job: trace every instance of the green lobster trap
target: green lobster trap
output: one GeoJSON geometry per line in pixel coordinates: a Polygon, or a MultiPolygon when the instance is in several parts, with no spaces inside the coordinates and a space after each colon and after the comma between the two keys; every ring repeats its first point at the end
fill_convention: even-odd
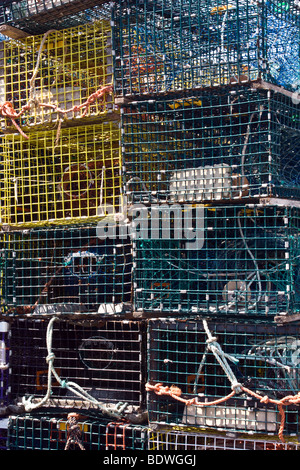
{"type": "Polygon", "coordinates": [[[121,0],[115,5],[114,16],[116,62],[116,94],[133,96],[207,87],[247,82],[263,79],[292,90],[298,89],[299,73],[299,36],[300,32],[298,3],[291,1],[263,1],[259,3],[248,0],[200,0],[181,0],[175,3],[170,0],[150,1],[136,1],[121,0]]]}
{"type": "Polygon", "coordinates": [[[74,223],[86,223],[101,218],[112,208],[116,208],[120,205],[121,183],[121,165],[120,132],[119,125],[111,122],[62,129],[58,140],[55,130],[31,133],[28,140],[19,134],[8,134],[3,137],[2,145],[3,153],[2,163],[3,169],[2,181],[1,223],[15,229],[74,223]]]}
{"type": "Polygon", "coordinates": [[[154,451],[200,451],[204,450],[233,451],[265,451],[276,450],[280,451],[285,450],[299,450],[299,443],[283,443],[269,437],[265,439],[252,438],[241,433],[240,435],[235,433],[231,436],[227,436],[226,433],[218,432],[204,432],[178,431],[166,430],[164,431],[149,431],[148,449],[154,451]]]}
{"type": "Polygon", "coordinates": [[[134,233],[133,261],[134,307],[136,311],[167,315],[191,315],[196,314],[230,316],[262,316],[271,320],[276,316],[296,314],[299,310],[299,227],[300,217],[299,208],[267,205],[225,206],[161,205],[139,208],[137,215],[133,215],[134,233]]]}
{"type": "Polygon", "coordinates": [[[298,103],[291,98],[282,94],[264,90],[252,89],[246,86],[233,90],[226,88],[211,91],[190,93],[185,97],[163,97],[145,101],[141,100],[125,107],[122,111],[122,128],[123,158],[125,167],[124,178],[124,190],[129,200],[145,202],[189,202],[241,200],[260,197],[275,196],[285,198],[299,198],[300,177],[299,156],[300,125],[298,103]]]}
{"type": "Polygon", "coordinates": [[[9,361],[10,371],[10,403],[18,404],[20,413],[29,413],[46,410],[48,414],[56,408],[65,409],[66,413],[79,411],[83,414],[101,419],[101,416],[114,421],[124,418],[128,421],[141,424],[145,419],[145,325],[136,321],[127,321],[101,320],[100,316],[83,320],[79,318],[68,319],[55,317],[49,319],[14,319],[11,323],[11,344],[9,361]]]}
{"type": "Polygon", "coordinates": [[[71,315],[77,313],[94,313],[123,315],[131,311],[132,283],[132,246],[130,240],[119,238],[111,239],[99,237],[97,225],[71,226],[23,231],[1,232],[1,277],[0,282],[2,315],[47,314],[63,313],[71,315]]]}
{"type": "Polygon", "coordinates": [[[1,126],[3,131],[9,132],[18,131],[24,134],[33,129],[54,129],[60,126],[100,119],[113,116],[114,107],[112,93],[113,72],[112,68],[111,29],[109,20],[100,20],[92,23],[62,30],[51,29],[43,35],[37,35],[29,36],[23,39],[3,41],[0,68],[0,76],[1,126]]]}
{"type": "Polygon", "coordinates": [[[101,450],[143,450],[147,449],[147,430],[144,426],[121,422],[114,422],[103,419],[99,421],[90,417],[79,416],[77,423],[79,430],[79,437],[78,441],[72,442],[69,447],[68,440],[70,436],[69,425],[67,417],[63,417],[61,413],[56,415],[44,413],[38,414],[35,413],[30,416],[12,416],[9,418],[8,431],[8,450],[92,450],[96,451],[101,450]]]}
{"type": "Polygon", "coordinates": [[[109,8],[105,5],[105,1],[97,0],[85,0],[84,3],[80,0],[22,0],[18,1],[10,0],[4,0],[0,7],[0,24],[6,25],[5,32],[11,33],[7,25],[30,34],[39,34],[47,31],[52,28],[59,29],[76,26],[82,24],[89,23],[105,14],[108,17],[109,8]]]}
{"type": "Polygon", "coordinates": [[[147,404],[149,415],[149,422],[184,432],[202,429],[231,431],[255,435],[277,435],[282,442],[292,440],[299,432],[299,324],[279,325],[253,321],[226,322],[210,319],[206,321],[200,318],[193,320],[149,320],[148,339],[148,365],[147,404]]]}

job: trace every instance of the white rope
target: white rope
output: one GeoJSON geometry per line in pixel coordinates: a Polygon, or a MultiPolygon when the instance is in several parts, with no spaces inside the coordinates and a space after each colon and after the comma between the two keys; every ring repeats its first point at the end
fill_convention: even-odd
{"type": "Polygon", "coordinates": [[[239,393],[242,391],[240,382],[239,383],[227,361],[227,359],[235,363],[239,362],[239,360],[233,356],[230,355],[224,352],[221,347],[217,341],[217,338],[212,336],[207,324],[207,320],[203,320],[203,325],[206,333],[208,337],[207,343],[207,347],[213,354],[225,373],[231,384],[232,389],[239,393]]]}
{"type": "Polygon", "coordinates": [[[22,403],[26,411],[29,412],[44,405],[49,399],[52,393],[52,374],[61,387],[67,389],[80,398],[97,406],[103,413],[108,414],[113,417],[121,417],[128,405],[127,403],[119,403],[114,406],[114,409],[110,409],[104,404],[98,401],[76,383],[75,382],[62,380],[57,373],[54,367],[55,354],[52,351],[53,323],[59,318],[53,317],[49,322],[47,329],[46,337],[47,353],[46,361],[48,364],[48,370],[47,391],[44,397],[39,401],[35,403],[32,403],[32,396],[26,399],[24,396],[22,399],[22,403]]]}

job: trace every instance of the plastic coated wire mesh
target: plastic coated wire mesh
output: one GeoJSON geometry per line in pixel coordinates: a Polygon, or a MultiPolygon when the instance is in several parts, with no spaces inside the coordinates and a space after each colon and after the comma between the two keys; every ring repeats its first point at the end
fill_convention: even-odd
{"type": "MultiPolygon", "coordinates": [[[[61,417],[30,415],[32,416],[14,416],[10,417],[8,432],[8,450],[64,450],[68,437],[68,425],[66,417],[61,417]]],[[[100,421],[90,419],[83,416],[78,421],[81,432],[81,442],[86,450],[145,450],[147,447],[147,429],[142,426],[128,424],[120,422],[100,421]]],[[[73,449],[78,450],[77,445],[73,444],[73,449]]]]}
{"type": "Polygon", "coordinates": [[[175,3],[169,0],[151,1],[126,1],[120,0],[114,9],[116,65],[116,94],[135,95],[146,93],[153,93],[215,85],[226,84],[231,80],[256,79],[258,75],[257,53],[258,49],[256,42],[260,38],[259,17],[259,9],[255,3],[247,0],[238,1],[201,0],[181,0],[175,3]]]}
{"type": "Polygon", "coordinates": [[[1,232],[1,278],[0,282],[2,310],[4,315],[27,314],[79,313],[98,312],[104,314],[124,314],[130,307],[132,284],[131,280],[132,264],[132,245],[128,239],[120,238],[111,239],[101,238],[96,225],[88,226],[72,226],[24,231],[1,232]]]}
{"type": "MultiPolygon", "coordinates": [[[[55,356],[53,366],[61,380],[74,383],[94,398],[98,402],[109,404],[128,403],[132,414],[144,405],[145,394],[144,387],[145,376],[144,343],[144,326],[140,323],[132,321],[102,321],[98,318],[86,320],[80,319],[54,322],[51,346],[51,350],[55,356]]],[[[37,403],[46,395],[47,385],[48,366],[46,360],[48,354],[46,346],[46,332],[49,320],[27,319],[15,319],[11,324],[10,375],[10,399],[12,404],[16,399],[21,400],[23,396],[33,396],[33,403],[37,403]]],[[[76,395],[73,391],[62,387],[52,375],[52,393],[50,398],[42,408],[60,407],[69,410],[80,409],[80,413],[90,413],[99,417],[102,413],[95,404],[76,395]]]]}
{"type": "Polygon", "coordinates": [[[120,204],[121,172],[120,128],[117,123],[109,122],[86,126],[82,126],[62,129],[58,142],[56,138],[56,131],[35,132],[30,134],[28,140],[18,134],[8,134],[3,137],[2,212],[2,224],[7,224],[15,228],[34,227],[52,224],[82,223],[103,217],[110,208],[115,208],[120,204]]]}
{"type": "Polygon", "coordinates": [[[136,238],[134,245],[134,305],[136,311],[155,312],[170,315],[182,315],[200,313],[204,315],[216,314],[226,316],[263,316],[273,320],[273,315],[294,314],[299,311],[299,208],[256,205],[244,206],[198,206],[193,208],[189,205],[161,205],[145,207],[133,216],[135,225],[134,234],[136,238]]]}
{"type": "Polygon", "coordinates": [[[299,40],[300,28],[298,3],[291,0],[285,1],[263,1],[258,4],[249,0],[238,1],[216,0],[181,0],[175,3],[170,0],[150,1],[136,1],[120,0],[115,9],[116,91],[119,95],[135,95],[214,86],[263,78],[292,90],[299,88],[299,40]]]}
{"type": "MultiPolygon", "coordinates": [[[[264,323],[246,322],[227,322],[208,320],[209,330],[220,346],[237,381],[248,389],[262,396],[267,396],[271,399],[279,400],[285,396],[298,394],[299,386],[299,324],[281,325],[264,323]]],[[[199,402],[211,402],[217,399],[226,397],[232,392],[231,383],[215,356],[207,347],[208,338],[201,319],[178,321],[174,320],[153,320],[149,321],[148,340],[148,382],[153,384],[161,383],[165,386],[175,385],[181,389],[181,399],[197,397],[199,402]]],[[[244,392],[238,394],[224,402],[206,407],[186,404],[166,395],[158,395],[150,390],[147,395],[147,404],[150,422],[175,426],[181,425],[189,431],[198,428],[233,430],[244,433],[276,435],[279,429],[280,419],[276,405],[263,403],[244,392]]],[[[285,407],[285,417],[284,438],[288,438],[299,433],[299,406],[289,405],[285,407]]]]}
{"type": "MultiPolygon", "coordinates": [[[[113,97],[108,93],[92,102],[83,117],[84,109],[73,111],[74,106],[80,106],[86,102],[91,95],[104,86],[111,85],[113,81],[112,70],[111,28],[109,20],[99,20],[92,23],[61,30],[52,29],[44,35],[37,35],[29,36],[23,39],[3,41],[0,46],[3,48],[0,72],[1,94],[0,98],[1,104],[8,101],[16,112],[20,112],[24,106],[31,102],[31,109],[25,110],[19,121],[21,128],[31,129],[37,126],[43,129],[54,128],[60,122],[67,123],[74,120],[77,124],[82,121],[103,117],[113,110],[113,97]],[[55,107],[50,109],[49,105],[56,106],[61,110],[69,113],[62,115],[55,107]]],[[[2,128],[16,131],[9,119],[2,119],[2,128]]]]}
{"type": "MultiPolygon", "coordinates": [[[[9,366],[9,356],[10,338],[9,323],[2,321],[0,321],[0,406],[2,407],[8,404],[8,392],[9,382],[8,384],[9,372],[8,368],[9,366]]],[[[2,422],[0,418],[0,449],[1,447],[1,436],[2,422]]]]}
{"type": "Polygon", "coordinates": [[[261,439],[254,439],[236,436],[232,437],[225,436],[220,433],[218,434],[206,434],[202,432],[195,433],[191,432],[165,431],[167,432],[150,432],[149,437],[148,449],[158,451],[166,450],[171,451],[175,450],[179,451],[222,450],[238,451],[249,450],[261,450],[265,451],[274,450],[299,450],[299,444],[289,443],[280,443],[277,441],[272,441],[270,438],[265,440],[261,439]]]}
{"type": "Polygon", "coordinates": [[[300,124],[298,105],[289,97],[264,90],[257,90],[244,87],[234,90],[226,88],[219,89],[212,92],[198,92],[184,98],[178,96],[145,101],[139,101],[125,108],[122,113],[122,137],[124,153],[124,190],[128,197],[136,201],[178,201],[183,202],[243,199],[254,197],[274,195],[282,197],[299,198],[300,177],[299,156],[300,124]]]}
{"type": "Polygon", "coordinates": [[[97,0],[27,0],[15,1],[9,0],[0,5],[0,23],[9,24],[30,34],[39,34],[52,28],[59,29],[71,27],[82,24],[89,23],[97,19],[105,17],[110,19],[110,7],[105,1],[97,0]]]}

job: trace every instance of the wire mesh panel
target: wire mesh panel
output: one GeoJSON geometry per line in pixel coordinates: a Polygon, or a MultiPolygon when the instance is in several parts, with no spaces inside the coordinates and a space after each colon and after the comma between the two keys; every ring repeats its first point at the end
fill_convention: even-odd
{"type": "Polygon", "coordinates": [[[131,281],[132,263],[132,246],[129,240],[117,238],[113,239],[98,237],[97,225],[89,226],[73,226],[25,231],[2,232],[1,269],[1,278],[0,283],[2,308],[3,314],[9,315],[20,314],[30,314],[77,313],[98,312],[104,314],[124,314],[130,308],[132,285],[131,281]]]}
{"type": "Polygon", "coordinates": [[[92,23],[62,30],[53,29],[42,35],[29,36],[23,39],[4,41],[0,44],[3,48],[3,65],[0,70],[1,74],[1,102],[5,105],[1,112],[2,116],[2,128],[11,131],[15,131],[14,119],[18,119],[21,128],[29,130],[36,127],[44,129],[53,128],[59,124],[77,123],[93,119],[105,117],[113,111],[112,84],[112,67],[111,28],[109,20],[100,20],[92,23]]]}
{"type": "Polygon", "coordinates": [[[200,432],[196,433],[192,432],[167,431],[163,432],[149,432],[149,450],[186,450],[192,451],[209,450],[228,450],[232,451],[255,450],[299,450],[299,446],[298,443],[283,443],[270,439],[255,439],[247,438],[243,435],[239,436],[225,436],[220,433],[216,435],[200,432]]]}
{"type": "Polygon", "coordinates": [[[119,406],[122,402],[123,416],[139,418],[144,402],[144,325],[133,321],[102,321],[98,318],[93,320],[61,320],[51,321],[31,319],[15,319],[11,326],[10,381],[10,400],[23,403],[27,412],[43,407],[57,407],[79,409],[83,412],[111,417],[108,411],[119,413],[121,418],[122,412],[119,406]],[[48,378],[49,366],[52,376],[50,388],[48,378]]]}
{"type": "Polygon", "coordinates": [[[148,342],[148,380],[151,385],[162,385],[161,389],[148,389],[148,409],[150,422],[172,426],[179,425],[190,428],[205,428],[231,430],[254,434],[283,434],[279,437],[283,440],[299,433],[299,407],[297,402],[286,400],[284,410],[280,412],[280,402],[286,397],[296,397],[299,389],[299,324],[282,325],[248,322],[228,322],[224,323],[210,320],[205,327],[202,319],[181,321],[153,320],[149,321],[148,342]]]}
{"type": "MultiPolygon", "coordinates": [[[[0,408],[8,404],[8,398],[9,376],[9,357],[10,335],[10,330],[9,323],[4,321],[0,321],[0,408]]],[[[1,448],[1,440],[2,442],[1,433],[2,428],[3,420],[0,419],[0,450],[1,448]]]]}
{"type": "Polygon", "coordinates": [[[37,132],[30,134],[30,138],[26,139],[18,134],[8,134],[3,137],[3,182],[2,223],[15,228],[35,227],[50,224],[65,224],[79,222],[84,223],[104,216],[109,207],[117,207],[120,203],[121,177],[120,130],[118,124],[111,122],[62,129],[58,142],[54,131],[37,132]]]}
{"type": "Polygon", "coordinates": [[[247,0],[239,1],[197,0],[181,0],[175,3],[170,0],[149,1],[134,1],[120,0],[115,8],[114,16],[115,28],[116,72],[116,94],[136,95],[227,84],[231,81],[245,81],[258,78],[258,54],[261,29],[260,25],[259,8],[254,2],[247,0]]]}
{"type": "Polygon", "coordinates": [[[273,195],[282,197],[299,198],[300,169],[299,164],[300,117],[298,106],[291,98],[277,93],[243,87],[233,91],[227,88],[210,91],[194,93],[184,98],[178,96],[145,101],[139,101],[125,108],[122,117],[124,160],[126,171],[124,175],[125,190],[129,198],[138,201],[196,202],[218,200],[234,200],[273,195]]]}
{"type": "Polygon", "coordinates": [[[200,313],[204,315],[218,314],[225,316],[266,316],[273,321],[273,315],[294,314],[299,311],[299,208],[293,207],[253,205],[241,206],[198,206],[193,208],[189,205],[181,206],[175,204],[144,207],[139,215],[132,220],[136,224],[134,248],[134,304],[137,311],[162,313],[168,315],[180,315],[200,313]]]}
{"type": "MultiPolygon", "coordinates": [[[[44,415],[39,416],[35,414],[29,416],[14,416],[10,417],[8,432],[8,450],[64,450],[66,446],[68,438],[68,423],[66,418],[61,416],[55,417],[44,415]]],[[[100,421],[82,416],[78,421],[81,433],[80,442],[85,450],[143,450],[147,448],[147,430],[142,426],[119,422],[100,421]]],[[[78,445],[72,444],[71,449],[78,450],[78,445]]]]}

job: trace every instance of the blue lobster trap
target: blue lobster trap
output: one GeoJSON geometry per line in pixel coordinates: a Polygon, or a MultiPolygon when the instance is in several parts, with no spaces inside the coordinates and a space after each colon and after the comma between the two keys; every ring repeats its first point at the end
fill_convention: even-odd
{"type": "Polygon", "coordinates": [[[190,315],[199,314],[206,315],[263,317],[270,320],[278,316],[293,315],[299,312],[299,208],[270,205],[235,205],[205,206],[179,205],[173,204],[139,208],[139,215],[133,216],[134,230],[134,307],[136,311],[168,315],[190,315]]]}
{"type": "Polygon", "coordinates": [[[36,229],[24,231],[1,232],[1,295],[2,311],[3,315],[42,314],[51,314],[60,313],[71,314],[80,313],[123,314],[130,309],[132,285],[131,279],[132,273],[132,248],[130,240],[118,238],[112,239],[98,237],[99,233],[96,224],[84,226],[64,226],[56,228],[36,229]]]}
{"type": "Polygon", "coordinates": [[[118,95],[134,95],[164,93],[172,91],[217,86],[263,79],[292,90],[299,88],[299,7],[296,1],[264,1],[257,3],[250,0],[235,1],[225,0],[182,0],[175,2],[168,0],[150,1],[136,1],[121,0],[116,3],[114,12],[116,63],[116,91],[118,95]]]}
{"type": "Polygon", "coordinates": [[[300,124],[299,104],[291,98],[282,94],[264,90],[252,89],[246,86],[232,90],[226,88],[210,91],[190,93],[186,96],[160,97],[153,100],[142,100],[126,105],[122,113],[122,124],[123,158],[125,169],[123,176],[125,193],[130,201],[151,202],[177,202],[234,201],[271,196],[294,199],[299,199],[300,177],[299,156],[300,124]]]}
{"type": "Polygon", "coordinates": [[[282,325],[251,321],[247,322],[224,322],[210,318],[207,322],[200,318],[186,320],[150,320],[148,332],[148,394],[147,403],[150,423],[171,429],[194,431],[198,429],[234,431],[253,435],[278,435],[281,441],[292,441],[299,432],[299,324],[282,325]]]}

